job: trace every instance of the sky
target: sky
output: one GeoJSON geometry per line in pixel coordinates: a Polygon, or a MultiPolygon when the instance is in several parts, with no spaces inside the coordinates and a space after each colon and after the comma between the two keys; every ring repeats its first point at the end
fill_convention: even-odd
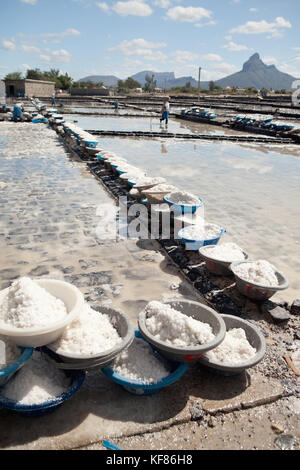
{"type": "Polygon", "coordinates": [[[267,65],[274,64],[280,70],[300,79],[300,0],[107,0],[103,1],[89,0],[0,0],[0,78],[10,72],[19,71],[25,73],[27,68],[38,68],[42,70],[59,69],[63,73],[68,72],[75,80],[91,75],[114,75],[122,79],[144,70],[159,72],[174,72],[176,76],[192,76],[198,80],[198,68],[202,67],[201,80],[216,80],[241,70],[243,64],[253,53],[258,52],[267,65]]]}

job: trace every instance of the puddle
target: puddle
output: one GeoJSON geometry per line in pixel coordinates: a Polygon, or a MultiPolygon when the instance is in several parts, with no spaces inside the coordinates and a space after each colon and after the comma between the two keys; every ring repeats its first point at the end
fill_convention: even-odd
{"type": "MultiPolygon", "coordinates": [[[[292,286],[282,296],[291,300],[299,297],[300,281],[300,235],[299,231],[300,215],[299,211],[300,203],[300,157],[280,154],[279,147],[269,149],[264,145],[248,147],[230,143],[218,143],[191,141],[126,139],[120,138],[101,138],[101,147],[111,150],[135,165],[146,170],[150,175],[165,177],[169,183],[196,194],[205,200],[205,215],[208,221],[220,224],[228,230],[222,241],[236,241],[254,258],[266,258],[288,276],[292,286]]],[[[290,151],[300,156],[299,147],[292,146],[290,151]]]]}

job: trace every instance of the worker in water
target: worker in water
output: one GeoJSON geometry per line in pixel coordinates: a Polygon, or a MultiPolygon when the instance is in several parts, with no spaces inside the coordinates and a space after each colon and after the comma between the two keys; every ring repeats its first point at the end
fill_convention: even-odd
{"type": "Polygon", "coordinates": [[[165,119],[166,123],[166,126],[168,126],[168,119],[170,110],[169,97],[165,97],[163,101],[163,104],[161,112],[162,112],[162,115],[160,119],[160,123],[162,123],[165,119]]]}
{"type": "Polygon", "coordinates": [[[114,109],[117,110],[119,106],[119,104],[117,100],[114,102],[114,109]]]}
{"type": "Polygon", "coordinates": [[[24,109],[23,103],[16,103],[13,110],[13,120],[16,122],[20,120],[21,121],[25,120],[24,119],[23,113],[24,109]]]}
{"type": "Polygon", "coordinates": [[[56,95],[55,94],[55,90],[52,95],[52,103],[53,107],[55,104],[55,99],[56,95]]]}

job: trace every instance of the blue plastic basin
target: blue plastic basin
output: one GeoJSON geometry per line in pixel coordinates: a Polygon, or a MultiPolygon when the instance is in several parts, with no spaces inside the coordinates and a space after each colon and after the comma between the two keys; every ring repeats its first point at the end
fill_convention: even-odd
{"type": "Polygon", "coordinates": [[[165,196],[163,197],[164,201],[169,204],[175,212],[182,213],[192,213],[196,212],[199,208],[204,206],[204,202],[200,197],[199,200],[199,204],[197,205],[191,206],[193,205],[180,205],[175,203],[170,200],[165,196]]]}
{"type": "MultiPolygon", "coordinates": [[[[113,371],[113,370],[109,365],[102,369],[103,374],[108,378],[114,382],[122,386],[127,391],[134,394],[139,395],[151,395],[157,392],[163,388],[172,384],[181,378],[186,371],[188,367],[188,363],[181,363],[169,361],[168,362],[171,366],[172,372],[166,377],[160,381],[156,383],[152,384],[146,384],[139,381],[134,380],[126,378],[113,371]]],[[[155,348],[143,337],[138,329],[135,329],[135,337],[141,339],[149,344],[152,349],[155,356],[161,360],[165,362],[161,357],[155,348]]]]}
{"type": "MultiPolygon", "coordinates": [[[[50,413],[54,411],[59,407],[62,406],[65,401],[69,399],[78,392],[82,385],[84,381],[86,375],[84,371],[64,371],[66,375],[72,378],[71,384],[67,390],[63,393],[57,397],[53,399],[46,402],[34,405],[24,405],[9,399],[0,394],[0,408],[5,408],[19,413],[25,416],[31,417],[38,416],[42,416],[50,413]]],[[[1,388],[0,391],[1,394],[1,388]]]]}
{"type": "Polygon", "coordinates": [[[21,354],[19,358],[13,363],[2,369],[0,369],[0,387],[2,386],[9,381],[12,377],[25,363],[27,361],[30,359],[33,353],[33,348],[29,348],[19,347],[20,351],[21,349],[21,354]]]}
{"type": "Polygon", "coordinates": [[[226,231],[226,229],[221,229],[219,234],[218,237],[209,239],[197,240],[193,239],[189,239],[184,236],[184,231],[190,227],[183,227],[178,233],[178,240],[184,245],[188,246],[187,248],[192,251],[198,251],[200,247],[208,245],[216,245],[219,241],[222,236],[226,231]]]}

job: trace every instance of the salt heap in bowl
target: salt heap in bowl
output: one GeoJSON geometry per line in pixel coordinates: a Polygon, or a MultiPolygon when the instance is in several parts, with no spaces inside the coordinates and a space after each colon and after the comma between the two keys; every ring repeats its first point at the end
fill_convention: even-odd
{"type": "Polygon", "coordinates": [[[188,205],[195,206],[200,204],[199,198],[196,196],[190,193],[183,191],[181,191],[177,190],[166,195],[166,199],[170,202],[179,205],[190,206],[188,205]]]}
{"type": "Polygon", "coordinates": [[[58,354],[65,354],[74,355],[74,357],[78,357],[81,355],[94,355],[99,354],[111,349],[120,343],[121,343],[122,339],[119,335],[116,329],[112,324],[108,315],[99,312],[94,310],[86,303],[79,316],[68,325],[61,336],[55,342],[50,344],[50,348],[58,354]]]}
{"type": "Polygon", "coordinates": [[[256,349],[252,347],[247,338],[244,329],[240,328],[233,328],[227,331],[224,339],[222,343],[214,349],[207,352],[205,354],[206,357],[213,362],[219,362],[225,365],[237,365],[248,361],[256,355],[256,349]]]}
{"type": "Polygon", "coordinates": [[[207,254],[211,257],[216,259],[222,261],[226,262],[241,261],[245,259],[245,255],[243,251],[236,243],[228,242],[229,243],[224,243],[219,245],[215,245],[207,250],[207,254]]]}
{"type": "Polygon", "coordinates": [[[276,275],[276,268],[266,260],[256,260],[258,261],[242,263],[234,267],[234,272],[237,276],[246,281],[261,285],[270,287],[279,285],[278,279],[276,275]]]}
{"type": "Polygon", "coordinates": [[[66,391],[70,384],[70,379],[66,376],[64,372],[56,368],[43,354],[35,350],[32,356],[17,373],[1,390],[1,395],[20,404],[27,405],[31,405],[40,404],[54,399],[66,391]]]}
{"type": "Polygon", "coordinates": [[[201,345],[212,341],[215,337],[209,324],[199,321],[176,310],[167,304],[162,303],[158,301],[150,301],[145,308],[146,316],[145,324],[148,331],[152,335],[158,340],[165,342],[167,344],[177,347],[182,348],[201,345]]]}
{"type": "Polygon", "coordinates": [[[21,353],[21,352],[17,345],[4,336],[0,335],[0,370],[3,369],[12,364],[20,357],[21,353]],[[2,348],[2,347],[4,343],[4,348],[2,348]]]}
{"type": "Polygon", "coordinates": [[[198,219],[201,221],[196,223],[198,224],[187,226],[182,233],[182,235],[185,239],[194,240],[206,240],[213,239],[217,238],[220,234],[222,228],[215,224],[211,223],[207,223],[201,222],[204,220],[198,219]]]}
{"type": "Polygon", "coordinates": [[[34,281],[27,277],[22,277],[14,281],[4,296],[0,305],[0,321],[16,328],[22,329],[47,326],[57,322],[65,318],[67,314],[66,306],[62,301],[49,293],[34,281]]]}
{"type": "Polygon", "coordinates": [[[154,355],[151,347],[143,340],[135,338],[130,347],[126,350],[119,354],[112,365],[112,369],[121,376],[128,379],[143,382],[141,383],[148,384],[157,383],[170,374],[170,370],[154,355]]]}

